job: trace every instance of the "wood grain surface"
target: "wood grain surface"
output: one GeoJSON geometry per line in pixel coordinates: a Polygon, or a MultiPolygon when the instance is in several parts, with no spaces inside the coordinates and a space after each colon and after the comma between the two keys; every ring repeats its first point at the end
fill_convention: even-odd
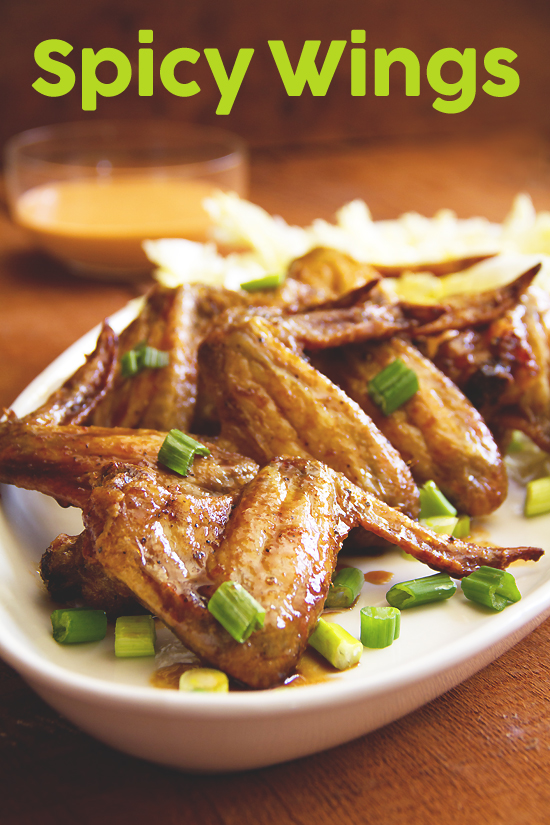
{"type": "MultiPolygon", "coordinates": [[[[414,713],[382,729],[336,749],[284,765],[234,775],[191,776],[127,757],[92,740],[46,706],[7,665],[0,664],[0,824],[5,825],[131,825],[158,821],[170,825],[277,825],[332,825],[342,823],[496,825],[546,825],[550,820],[550,788],[547,778],[550,767],[550,622],[544,624],[508,653],[463,684],[414,713]]],[[[328,218],[345,200],[364,196],[376,218],[391,218],[410,208],[429,215],[442,206],[454,208],[460,216],[482,215],[501,221],[517,191],[530,191],[538,208],[550,208],[550,144],[542,138],[522,133],[413,143],[343,143],[313,150],[271,150],[252,156],[252,199],[290,221],[303,224],[318,216],[328,218]]],[[[59,264],[31,250],[24,235],[0,215],[0,406],[10,404],[21,389],[70,343],[145,287],[78,281],[59,264]]]]}

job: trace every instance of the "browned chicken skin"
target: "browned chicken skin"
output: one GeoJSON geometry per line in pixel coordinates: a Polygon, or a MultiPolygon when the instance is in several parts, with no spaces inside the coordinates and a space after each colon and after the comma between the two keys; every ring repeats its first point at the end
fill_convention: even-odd
{"type": "Polygon", "coordinates": [[[513,429],[523,430],[543,451],[550,452],[550,302],[547,295],[538,288],[532,287],[522,296],[520,303],[489,324],[476,329],[423,338],[418,342],[428,356],[465,394],[480,411],[490,427],[500,436],[513,429]]]}
{"type": "Polygon", "coordinates": [[[169,472],[138,464],[110,463],[98,473],[92,471],[91,489],[84,507],[84,519],[89,539],[85,554],[102,567],[119,595],[131,591],[139,602],[164,621],[193,652],[251,687],[263,688],[279,684],[295,665],[322,610],[341,543],[351,528],[359,525],[415,554],[421,561],[458,577],[483,563],[502,568],[517,558],[538,558],[542,551],[536,548],[485,548],[437,536],[349,482],[345,477],[313,459],[288,458],[271,461],[244,488],[240,496],[209,492],[169,472]],[[266,626],[240,645],[207,612],[208,594],[226,579],[239,582],[266,608],[266,626]]]}
{"type": "Polygon", "coordinates": [[[418,492],[408,468],[398,453],[357,405],[341,390],[281,342],[266,319],[254,316],[216,326],[201,346],[199,357],[201,373],[215,395],[222,436],[242,452],[262,464],[279,455],[290,455],[316,458],[343,473],[354,483],[408,514],[418,515],[418,492]]]}
{"type": "Polygon", "coordinates": [[[99,335],[94,351],[87,357],[84,364],[57,390],[50,395],[44,404],[25,417],[25,421],[31,421],[41,424],[78,424],[87,420],[97,406],[108,393],[113,381],[117,363],[118,345],[117,336],[108,324],[104,323],[99,335]]]}
{"type": "Polygon", "coordinates": [[[408,464],[416,481],[421,484],[432,479],[458,509],[473,516],[490,514],[502,504],[507,495],[507,477],[505,468],[495,441],[480,415],[454,384],[414,347],[404,340],[395,337],[388,341],[332,350],[317,357],[316,363],[368,414],[408,464]],[[389,416],[384,416],[368,395],[368,384],[373,378],[397,358],[416,373],[419,381],[419,389],[412,398],[389,416]]]}

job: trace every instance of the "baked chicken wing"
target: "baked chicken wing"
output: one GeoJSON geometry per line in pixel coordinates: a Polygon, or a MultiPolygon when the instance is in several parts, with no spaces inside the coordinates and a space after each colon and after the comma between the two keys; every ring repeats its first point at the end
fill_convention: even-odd
{"type": "Polygon", "coordinates": [[[432,479],[459,510],[474,516],[491,513],[505,500],[507,489],[507,475],[499,450],[489,429],[478,412],[450,380],[406,340],[395,337],[388,341],[332,350],[317,356],[316,362],[371,418],[408,464],[416,481],[421,484],[432,479]],[[419,389],[412,398],[386,417],[373,402],[368,391],[369,382],[396,359],[400,359],[418,377],[419,389]]]}
{"type": "MultiPolygon", "coordinates": [[[[0,449],[0,480],[51,492],[51,480],[63,472],[74,473],[73,502],[82,507],[87,537],[80,540],[79,551],[88,563],[100,565],[119,597],[131,592],[137,601],[157,616],[197,655],[253,688],[266,688],[280,683],[293,669],[322,611],[341,544],[350,529],[358,525],[410,552],[428,565],[462,577],[481,564],[504,567],[516,559],[537,559],[543,552],[537,548],[505,548],[481,547],[432,533],[318,461],[307,458],[280,458],[270,462],[236,493],[223,492],[224,481],[207,489],[196,482],[198,464],[210,461],[213,476],[216,464],[208,458],[194,458],[194,481],[153,465],[138,445],[134,462],[112,460],[78,427],[57,428],[57,440],[64,429],[76,436],[50,450],[44,474],[38,472],[40,459],[35,460],[33,480],[11,461],[5,442],[0,449]],[[265,627],[253,633],[243,644],[237,643],[208,611],[208,599],[222,582],[230,580],[242,584],[266,610],[265,627]],[[88,463],[88,480],[81,476],[88,463]],[[55,471],[55,452],[60,468],[55,471]]],[[[18,424],[7,421],[1,425],[5,432],[18,424]]],[[[69,497],[72,486],[66,481],[65,492],[69,497]]],[[[52,427],[42,426],[45,438],[52,427]]],[[[67,547],[66,535],[58,540],[67,547]]]]}

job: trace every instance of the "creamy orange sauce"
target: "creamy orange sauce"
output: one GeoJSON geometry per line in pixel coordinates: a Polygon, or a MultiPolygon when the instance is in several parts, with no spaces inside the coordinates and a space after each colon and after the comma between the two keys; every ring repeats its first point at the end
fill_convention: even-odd
{"type": "Polygon", "coordinates": [[[393,577],[393,573],[388,571],[380,570],[374,570],[376,571],[371,571],[364,574],[364,579],[368,582],[376,585],[380,585],[388,583],[393,577]]]}
{"type": "Polygon", "coordinates": [[[143,240],[171,237],[185,238],[202,242],[206,240],[209,218],[202,205],[202,200],[216,191],[216,187],[199,180],[180,179],[149,175],[130,174],[122,176],[110,176],[57,182],[32,188],[19,197],[15,207],[15,220],[32,233],[39,245],[55,256],[87,266],[134,268],[148,268],[148,262],[141,246],[143,240]]]}

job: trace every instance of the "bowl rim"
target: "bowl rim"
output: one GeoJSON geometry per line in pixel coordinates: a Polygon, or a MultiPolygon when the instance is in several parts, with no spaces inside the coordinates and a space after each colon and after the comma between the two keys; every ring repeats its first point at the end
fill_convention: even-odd
{"type": "MultiPolygon", "coordinates": [[[[12,136],[6,143],[4,149],[4,164],[7,175],[13,174],[15,165],[22,160],[27,164],[46,169],[63,168],[67,169],[96,170],[96,163],[86,163],[81,160],[53,161],[25,154],[25,149],[49,142],[59,142],[60,146],[71,140],[96,138],[99,147],[103,142],[106,148],[127,135],[133,138],[143,135],[145,146],[149,137],[167,135],[179,136],[183,147],[190,144],[215,143],[224,147],[224,151],[204,160],[166,164],[155,162],[139,167],[142,173],[158,173],[162,171],[188,170],[196,173],[198,169],[203,170],[203,174],[216,172],[246,161],[248,152],[245,141],[238,135],[228,130],[218,127],[158,118],[122,118],[69,121],[34,127],[12,136]]],[[[115,167],[113,171],[120,172],[130,167],[115,167]]]]}

